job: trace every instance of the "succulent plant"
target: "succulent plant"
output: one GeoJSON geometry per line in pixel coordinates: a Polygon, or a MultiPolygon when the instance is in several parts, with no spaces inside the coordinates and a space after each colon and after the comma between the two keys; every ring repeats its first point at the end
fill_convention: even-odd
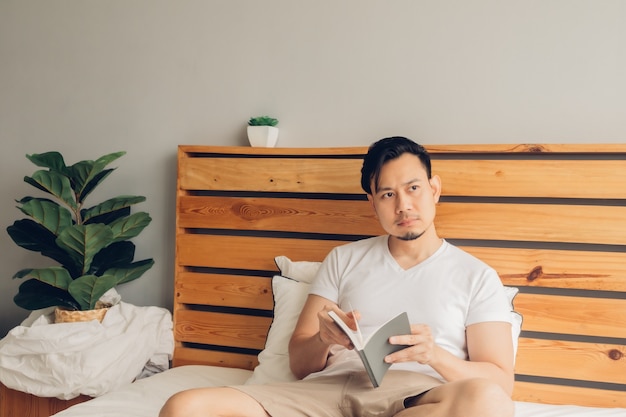
{"type": "Polygon", "coordinates": [[[278,123],[278,119],[267,116],[259,116],[257,117],[253,117],[249,119],[248,124],[248,125],[253,126],[270,126],[275,127],[278,123]]]}

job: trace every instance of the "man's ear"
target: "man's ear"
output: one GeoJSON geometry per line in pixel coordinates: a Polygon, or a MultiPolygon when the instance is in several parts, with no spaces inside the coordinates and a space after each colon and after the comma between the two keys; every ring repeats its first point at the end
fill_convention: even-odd
{"type": "Polygon", "coordinates": [[[372,195],[370,194],[366,194],[371,207],[372,207],[373,210],[375,215],[377,216],[376,208],[374,204],[374,200],[372,195]]]}
{"type": "Polygon", "coordinates": [[[435,203],[438,203],[441,195],[442,187],[442,183],[440,177],[437,175],[433,175],[429,181],[431,188],[433,192],[433,196],[435,203]]]}

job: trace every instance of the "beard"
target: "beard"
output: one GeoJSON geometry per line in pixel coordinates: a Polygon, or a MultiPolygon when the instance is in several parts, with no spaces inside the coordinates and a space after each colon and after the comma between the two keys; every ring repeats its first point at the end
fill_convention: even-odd
{"type": "Polygon", "coordinates": [[[410,241],[415,240],[421,237],[424,233],[424,232],[419,233],[413,232],[409,232],[404,235],[399,236],[395,236],[400,240],[405,241],[410,241]]]}

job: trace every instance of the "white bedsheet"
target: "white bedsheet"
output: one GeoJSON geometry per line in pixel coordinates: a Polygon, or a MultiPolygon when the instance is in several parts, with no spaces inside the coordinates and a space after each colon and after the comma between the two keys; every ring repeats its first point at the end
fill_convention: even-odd
{"type": "MultiPolygon", "coordinates": [[[[242,384],[252,375],[251,371],[236,369],[195,365],[174,368],[151,377],[140,380],[123,388],[109,393],[56,414],[51,417],[157,417],[160,409],[163,404],[172,394],[185,389],[197,387],[242,384]]],[[[572,406],[561,406],[516,402],[516,417],[626,417],[626,409],[606,409],[572,406]]]]}

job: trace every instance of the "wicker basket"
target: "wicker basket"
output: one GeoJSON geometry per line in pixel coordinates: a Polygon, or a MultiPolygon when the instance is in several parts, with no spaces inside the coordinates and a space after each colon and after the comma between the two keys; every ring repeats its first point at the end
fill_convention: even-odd
{"type": "Polygon", "coordinates": [[[85,322],[95,320],[102,321],[109,308],[101,308],[90,310],[83,311],[75,310],[69,310],[58,307],[55,310],[55,323],[81,322],[85,322]]]}

